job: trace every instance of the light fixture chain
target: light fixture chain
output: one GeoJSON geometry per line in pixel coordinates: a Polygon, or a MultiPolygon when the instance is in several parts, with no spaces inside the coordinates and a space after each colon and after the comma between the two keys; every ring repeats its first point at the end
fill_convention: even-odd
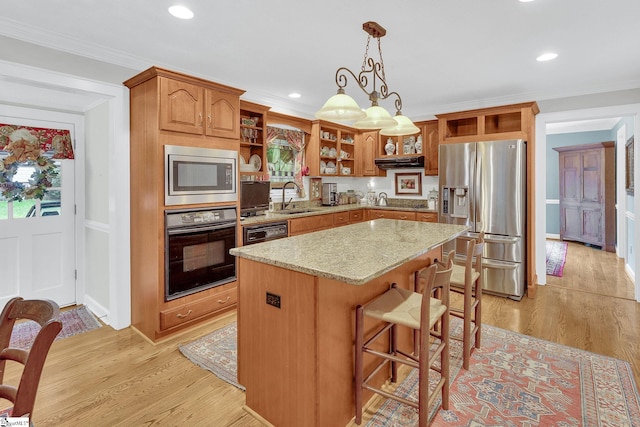
{"type": "Polygon", "coordinates": [[[380,65],[382,78],[386,85],[386,77],[384,67],[384,62],[382,56],[381,41],[379,37],[377,38],[378,44],[379,55],[380,61],[380,65]]]}
{"type": "Polygon", "coordinates": [[[368,52],[370,43],[371,35],[369,35],[367,39],[367,42],[365,52],[361,69],[362,72],[364,72],[366,64],[368,57],[368,52]]]}

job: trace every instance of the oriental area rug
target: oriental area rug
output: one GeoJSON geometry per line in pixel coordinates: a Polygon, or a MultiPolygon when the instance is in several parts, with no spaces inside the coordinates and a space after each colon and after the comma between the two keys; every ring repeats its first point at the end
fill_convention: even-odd
{"type": "MultiPolygon", "coordinates": [[[[446,411],[434,409],[431,414],[432,426],[503,427],[566,427],[570,426],[629,427],[640,427],[640,398],[629,363],[620,360],[557,344],[483,324],[482,347],[474,351],[469,372],[462,369],[461,341],[451,340],[451,373],[450,408],[446,411]]],[[[222,379],[238,387],[236,372],[236,324],[235,322],[179,349],[194,363],[213,372],[222,379]]],[[[417,410],[392,400],[386,400],[365,426],[370,427],[403,427],[418,426],[417,410]]],[[[417,400],[417,371],[412,370],[396,389],[395,393],[407,398],[417,400]]],[[[461,320],[452,318],[452,333],[459,333],[462,327],[461,320]]],[[[431,385],[437,382],[438,374],[432,372],[431,385]]]]}
{"type": "Polygon", "coordinates": [[[568,243],[566,242],[547,240],[546,243],[546,274],[558,277],[562,277],[564,267],[567,253],[568,243]]]}
{"type": "MultiPolygon", "coordinates": [[[[81,306],[60,312],[60,318],[63,326],[61,331],[56,338],[57,340],[69,337],[101,327],[102,325],[98,319],[88,310],[86,306],[81,306]]],[[[30,348],[40,328],[36,321],[28,320],[15,324],[10,341],[10,347],[26,349],[30,348]]]]}

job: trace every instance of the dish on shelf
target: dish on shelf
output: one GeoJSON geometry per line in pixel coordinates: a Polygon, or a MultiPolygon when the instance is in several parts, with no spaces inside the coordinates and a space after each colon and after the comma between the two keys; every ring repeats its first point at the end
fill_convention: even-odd
{"type": "Polygon", "coordinates": [[[329,156],[335,158],[337,155],[337,150],[335,148],[331,148],[329,151],[329,156]]]}
{"type": "Polygon", "coordinates": [[[328,167],[326,168],[325,169],[325,174],[335,174],[336,172],[336,168],[334,167],[328,167]]]}
{"type": "Polygon", "coordinates": [[[240,171],[243,172],[254,172],[256,171],[253,164],[240,164],[240,171]]]}
{"type": "Polygon", "coordinates": [[[261,170],[262,163],[261,160],[260,156],[256,155],[258,154],[252,154],[249,160],[249,164],[253,165],[254,169],[257,171],[261,170]]]}
{"type": "Polygon", "coordinates": [[[325,173],[326,167],[327,166],[325,161],[320,161],[320,173],[325,173]]]}
{"type": "Polygon", "coordinates": [[[323,146],[320,152],[321,157],[322,156],[328,156],[330,151],[328,147],[327,146],[323,146]]]}
{"type": "Polygon", "coordinates": [[[328,161],[330,162],[327,162],[326,167],[329,168],[334,168],[334,169],[336,168],[336,164],[332,161],[328,161]]]}
{"type": "Polygon", "coordinates": [[[341,173],[344,175],[350,175],[351,173],[351,168],[349,167],[341,167],[341,173]]]}
{"type": "Polygon", "coordinates": [[[241,155],[239,156],[240,160],[240,164],[243,165],[241,164],[245,164],[247,163],[246,160],[243,155],[241,155]]]}

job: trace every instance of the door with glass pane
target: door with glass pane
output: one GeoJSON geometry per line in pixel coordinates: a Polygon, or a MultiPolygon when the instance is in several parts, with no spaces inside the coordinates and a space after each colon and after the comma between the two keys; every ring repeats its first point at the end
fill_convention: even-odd
{"type": "Polygon", "coordinates": [[[36,160],[4,162],[13,153],[0,151],[0,185],[0,271],[2,275],[0,282],[0,306],[4,306],[11,297],[19,296],[28,299],[52,299],[62,306],[73,304],[76,300],[75,262],[74,159],[50,159],[45,168],[40,168],[36,160]],[[5,164],[11,164],[12,171],[6,170],[5,164]]]}

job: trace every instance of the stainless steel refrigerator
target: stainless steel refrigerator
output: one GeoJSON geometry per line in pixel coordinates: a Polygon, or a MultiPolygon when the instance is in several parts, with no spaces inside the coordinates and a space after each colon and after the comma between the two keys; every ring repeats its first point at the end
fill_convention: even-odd
{"type": "Polygon", "coordinates": [[[441,144],[439,150],[439,189],[440,193],[439,222],[468,225],[472,228],[467,234],[446,246],[445,251],[456,248],[456,263],[464,263],[466,240],[474,238],[481,232],[485,231],[485,244],[483,257],[484,281],[483,289],[487,292],[520,300],[525,293],[526,239],[526,146],[523,140],[498,141],[471,143],[441,144]]]}

